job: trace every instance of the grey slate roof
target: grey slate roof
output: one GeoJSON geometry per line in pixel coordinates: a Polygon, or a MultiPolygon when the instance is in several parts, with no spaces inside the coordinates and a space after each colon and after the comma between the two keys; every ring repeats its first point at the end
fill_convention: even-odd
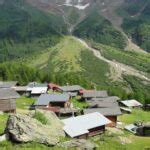
{"type": "Polygon", "coordinates": [[[7,82],[3,81],[0,81],[0,88],[9,88],[14,87],[17,83],[17,81],[5,81],[7,82]]]}
{"type": "Polygon", "coordinates": [[[117,116],[122,114],[119,107],[117,105],[116,107],[108,108],[96,108],[86,109],[84,110],[84,114],[90,114],[88,113],[98,112],[104,115],[105,116],[117,116]]]}
{"type": "Polygon", "coordinates": [[[105,108],[118,107],[118,103],[116,102],[112,102],[98,101],[90,101],[89,103],[89,107],[92,108],[105,108]]]}
{"type": "Polygon", "coordinates": [[[16,86],[14,89],[14,90],[19,92],[20,91],[27,91],[27,86],[16,86]]]}
{"type": "Polygon", "coordinates": [[[84,93],[83,96],[83,98],[101,98],[108,97],[107,91],[95,91],[88,93],[84,93]]]}
{"type": "Polygon", "coordinates": [[[73,85],[71,86],[64,86],[60,87],[60,91],[61,90],[64,92],[69,92],[78,91],[82,89],[84,89],[79,85],[73,85]]]}
{"type": "Polygon", "coordinates": [[[119,100],[120,100],[120,98],[116,96],[108,96],[110,97],[97,98],[92,98],[91,101],[100,101],[111,102],[115,102],[119,100]]]}
{"type": "Polygon", "coordinates": [[[30,82],[27,86],[31,88],[36,87],[44,87],[48,86],[47,83],[42,84],[40,83],[34,82],[30,82]]]}
{"type": "Polygon", "coordinates": [[[16,90],[10,89],[0,89],[0,100],[3,99],[3,100],[6,99],[15,99],[20,97],[18,93],[16,92],[14,91],[16,90]]]}
{"type": "Polygon", "coordinates": [[[48,105],[50,101],[51,102],[65,102],[69,100],[69,95],[67,94],[42,94],[37,100],[35,103],[35,105],[48,105]]]}

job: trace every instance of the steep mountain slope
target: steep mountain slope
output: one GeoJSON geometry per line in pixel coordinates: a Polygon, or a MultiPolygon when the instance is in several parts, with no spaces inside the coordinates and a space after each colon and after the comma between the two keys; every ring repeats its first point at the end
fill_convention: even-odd
{"type": "Polygon", "coordinates": [[[119,15],[123,17],[123,22],[122,27],[127,34],[132,38],[135,43],[136,43],[141,47],[147,51],[149,51],[150,49],[150,29],[150,1],[148,0],[134,0],[132,1],[126,0],[124,4],[123,4],[119,10],[119,15]]]}
{"type": "Polygon", "coordinates": [[[110,46],[122,48],[122,49],[124,48],[126,44],[126,40],[125,38],[120,31],[116,30],[111,24],[111,23],[102,17],[97,10],[93,10],[84,21],[83,21],[75,28],[74,33],[77,36],[81,38],[87,39],[91,41],[92,40],[96,42],[108,45],[109,44],[110,46]]]}
{"type": "Polygon", "coordinates": [[[0,8],[0,58],[0,62],[13,59],[24,56],[30,51],[30,53],[37,51],[38,51],[38,47],[34,48],[37,43],[40,47],[41,43],[47,39],[48,46],[53,45],[59,41],[59,37],[67,32],[66,27],[66,26],[63,20],[60,16],[50,13],[45,13],[36,8],[31,6],[24,2],[24,0],[4,0],[6,1],[1,1],[0,8]]]}

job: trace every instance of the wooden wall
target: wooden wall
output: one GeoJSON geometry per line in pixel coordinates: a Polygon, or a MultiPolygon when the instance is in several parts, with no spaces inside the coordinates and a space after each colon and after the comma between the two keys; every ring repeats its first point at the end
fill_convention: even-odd
{"type": "Polygon", "coordinates": [[[14,110],[15,112],[16,108],[16,99],[11,99],[5,100],[1,99],[0,102],[0,111],[7,112],[9,112],[10,110],[10,112],[14,110]]]}
{"type": "Polygon", "coordinates": [[[117,116],[105,116],[112,122],[109,124],[105,126],[109,127],[116,127],[117,121],[117,116]]]}
{"type": "Polygon", "coordinates": [[[91,129],[89,129],[89,133],[88,136],[94,136],[104,132],[105,130],[105,126],[104,125],[102,126],[91,129]]]}

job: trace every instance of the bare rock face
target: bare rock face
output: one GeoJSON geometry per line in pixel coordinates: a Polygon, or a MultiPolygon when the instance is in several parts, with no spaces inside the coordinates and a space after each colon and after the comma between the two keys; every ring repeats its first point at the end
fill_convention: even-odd
{"type": "Polygon", "coordinates": [[[40,122],[37,120],[26,115],[14,114],[13,114],[9,117],[6,129],[6,135],[7,133],[12,141],[21,142],[29,142],[33,141],[48,145],[56,145],[59,141],[59,133],[57,136],[57,134],[50,125],[44,125],[40,122]]]}
{"type": "Polygon", "coordinates": [[[88,150],[92,150],[97,148],[97,145],[87,140],[83,139],[73,139],[75,140],[68,141],[61,143],[58,144],[58,146],[63,147],[66,149],[67,147],[67,149],[76,148],[79,150],[86,150],[84,149],[88,150]]]}

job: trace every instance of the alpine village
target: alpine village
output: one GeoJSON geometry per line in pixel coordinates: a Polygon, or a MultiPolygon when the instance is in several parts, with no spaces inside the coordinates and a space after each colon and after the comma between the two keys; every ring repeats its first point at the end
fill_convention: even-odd
{"type": "Polygon", "coordinates": [[[0,0],[0,150],[44,150],[50,149],[59,150],[63,149],[72,150],[150,150],[150,0],[0,0]]]}

